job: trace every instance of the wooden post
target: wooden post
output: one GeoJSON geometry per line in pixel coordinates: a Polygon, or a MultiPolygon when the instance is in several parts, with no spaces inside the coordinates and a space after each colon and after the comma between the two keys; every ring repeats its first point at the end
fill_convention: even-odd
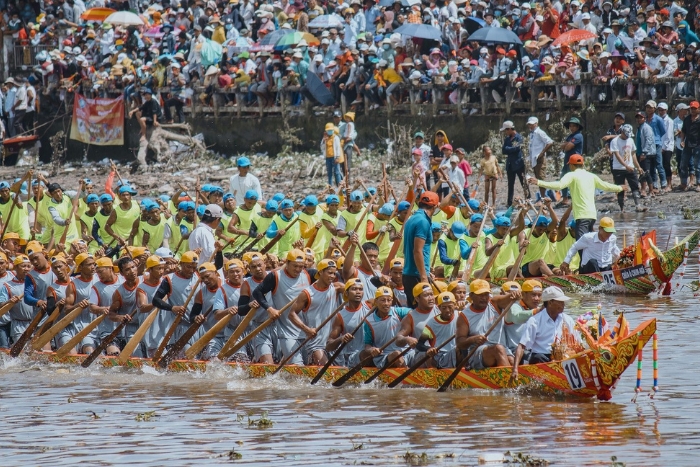
{"type": "Polygon", "coordinates": [[[669,107],[669,111],[673,109],[673,94],[674,86],[676,85],[675,82],[671,82],[671,80],[668,80],[666,84],[666,97],[667,103],[669,107]]]}
{"type": "Polygon", "coordinates": [[[694,87],[694,92],[695,100],[700,101],[700,81],[699,79],[695,79],[693,83],[694,87]]]}
{"type": "Polygon", "coordinates": [[[432,95],[432,114],[433,116],[437,116],[438,112],[438,99],[439,101],[438,94],[442,94],[442,92],[438,90],[434,85],[432,88],[433,91],[431,95],[432,95]]]}
{"type": "Polygon", "coordinates": [[[371,100],[367,97],[366,93],[364,96],[363,94],[364,106],[364,113],[365,115],[369,115],[370,111],[370,106],[372,105],[371,100]]]}
{"type": "Polygon", "coordinates": [[[506,88],[505,97],[505,111],[506,115],[511,115],[511,108],[512,100],[514,96],[514,89],[509,81],[507,84],[506,88]]]}
{"type": "Polygon", "coordinates": [[[418,113],[417,102],[416,104],[417,96],[417,92],[415,86],[411,86],[409,89],[409,94],[410,112],[412,116],[416,116],[418,113]]]}
{"type": "Polygon", "coordinates": [[[482,109],[482,115],[487,115],[488,105],[488,101],[486,93],[488,88],[483,83],[479,83],[480,94],[482,109]]]}
{"type": "Polygon", "coordinates": [[[344,93],[341,93],[340,105],[341,109],[341,114],[344,115],[347,111],[347,102],[344,93]]]}
{"type": "Polygon", "coordinates": [[[243,94],[240,90],[240,88],[236,88],[235,97],[236,95],[236,114],[239,119],[242,117],[242,109],[244,100],[243,95],[243,94]]]}
{"type": "Polygon", "coordinates": [[[212,101],[214,117],[218,120],[219,114],[219,97],[220,99],[219,89],[215,87],[215,91],[212,96],[212,101]]]}
{"type": "Polygon", "coordinates": [[[557,104],[557,108],[560,113],[563,109],[562,95],[561,86],[558,82],[556,85],[555,83],[556,96],[557,104]]]}
{"type": "Polygon", "coordinates": [[[459,121],[464,121],[464,114],[462,111],[462,101],[464,94],[464,89],[460,87],[460,88],[457,89],[457,94],[458,92],[456,107],[457,116],[459,121]]]}
{"type": "Polygon", "coordinates": [[[533,114],[537,111],[538,93],[537,87],[533,82],[531,86],[530,87],[530,110],[533,114]]]}
{"type": "Polygon", "coordinates": [[[588,80],[582,80],[580,85],[581,89],[581,106],[582,110],[584,110],[588,108],[589,93],[589,85],[590,85],[588,80]]]}

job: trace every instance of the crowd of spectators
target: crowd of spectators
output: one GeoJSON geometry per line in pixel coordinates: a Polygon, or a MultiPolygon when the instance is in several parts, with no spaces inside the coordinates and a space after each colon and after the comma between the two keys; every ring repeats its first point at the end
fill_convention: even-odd
{"type": "MultiPolygon", "coordinates": [[[[266,3],[247,0],[171,0],[115,2],[72,0],[2,2],[2,28],[6,39],[12,37],[16,46],[36,46],[38,64],[25,76],[8,80],[3,88],[3,113],[8,134],[18,133],[31,123],[24,115],[36,110],[36,102],[23,110],[14,106],[12,89],[32,89],[46,97],[42,107],[52,112],[74,88],[98,97],[123,93],[128,101],[141,104],[140,94],[149,89],[163,106],[162,121],[183,121],[183,105],[195,99],[207,104],[216,92],[224,94],[223,106],[243,98],[245,105],[274,106],[284,99],[290,106],[318,96],[307,86],[308,72],[316,75],[329,91],[338,106],[343,95],[348,105],[360,105],[367,99],[371,107],[406,102],[408,86],[419,86],[418,102],[432,101],[434,91],[443,103],[479,102],[484,91],[489,98],[501,103],[508,83],[515,84],[514,100],[555,99],[554,82],[564,82],[562,99],[580,99],[580,78],[594,82],[596,99],[610,100],[613,88],[625,99],[669,99],[666,86],[653,86],[654,82],[667,77],[697,77],[700,60],[697,31],[700,7],[696,2],[605,0],[581,3],[577,0],[545,0],[529,3],[506,0],[477,1],[461,0],[350,0],[284,0],[266,3]],[[100,6],[139,13],[145,24],[125,26],[81,19],[85,12],[100,6]],[[489,44],[469,39],[481,27],[509,28],[523,44],[489,44]],[[395,32],[402,27],[422,24],[441,39],[419,38],[395,32]],[[554,40],[571,30],[587,31],[591,37],[555,45],[554,40]],[[641,89],[632,77],[641,78],[652,84],[641,89]],[[282,41],[264,41],[269,34],[281,35],[282,41]],[[298,33],[291,40],[277,30],[298,33]],[[534,82],[540,85],[535,96],[528,85],[534,82]]],[[[681,97],[695,96],[694,83],[689,79],[674,86],[672,92],[681,97]]]]}

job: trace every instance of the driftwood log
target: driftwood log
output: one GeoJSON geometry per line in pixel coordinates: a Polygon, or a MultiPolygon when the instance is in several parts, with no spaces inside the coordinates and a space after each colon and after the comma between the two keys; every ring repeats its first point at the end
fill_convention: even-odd
{"type": "MultiPolygon", "coordinates": [[[[149,149],[153,151],[156,161],[161,162],[166,162],[172,160],[174,155],[170,148],[170,142],[173,141],[189,147],[187,154],[198,156],[204,155],[206,151],[206,146],[200,141],[191,136],[191,129],[189,124],[162,124],[157,127],[149,128],[146,139],[141,139],[137,156],[142,171],[146,166],[146,156],[149,149]]],[[[184,157],[180,155],[176,159],[184,157]]]]}

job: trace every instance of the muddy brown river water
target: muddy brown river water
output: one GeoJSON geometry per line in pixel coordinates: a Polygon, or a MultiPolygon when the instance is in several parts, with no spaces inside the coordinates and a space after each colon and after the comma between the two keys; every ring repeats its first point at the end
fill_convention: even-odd
{"type": "MultiPolygon", "coordinates": [[[[406,465],[406,451],[422,456],[422,465],[478,465],[480,461],[502,457],[505,451],[520,452],[549,461],[551,466],[611,465],[611,455],[628,466],[699,466],[700,459],[700,379],[696,373],[700,363],[697,330],[699,298],[686,286],[668,297],[605,296],[591,293],[576,293],[568,311],[576,315],[601,303],[610,321],[614,321],[612,310],[625,311],[632,327],[650,317],[658,318],[660,391],[653,400],[647,396],[652,381],[650,344],[645,350],[643,385],[645,392],[633,403],[636,365],[627,370],[610,402],[569,400],[512,391],[461,390],[442,394],[426,389],[388,389],[380,386],[335,388],[277,376],[261,380],[247,379],[241,372],[215,364],[204,374],[162,374],[153,370],[87,369],[37,363],[0,356],[0,416],[4,422],[0,437],[0,466],[138,465],[143,466],[208,465],[406,465]],[[265,429],[248,423],[266,416],[273,424],[265,429]]],[[[645,224],[658,223],[660,247],[664,247],[672,226],[671,243],[693,230],[695,223],[678,218],[662,222],[649,214],[645,224]]],[[[691,256],[683,284],[698,278],[698,251],[691,256]]],[[[632,216],[626,221],[628,242],[636,219],[632,216]]]]}

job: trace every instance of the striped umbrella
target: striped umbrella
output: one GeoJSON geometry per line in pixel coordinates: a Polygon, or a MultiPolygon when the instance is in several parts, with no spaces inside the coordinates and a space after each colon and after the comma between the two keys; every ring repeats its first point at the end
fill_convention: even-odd
{"type": "Polygon", "coordinates": [[[103,22],[107,17],[116,12],[116,10],[109,8],[92,8],[87,10],[81,14],[81,18],[85,21],[90,21],[103,22]]]}
{"type": "Polygon", "coordinates": [[[287,34],[286,34],[279,39],[275,44],[275,51],[281,51],[293,47],[303,40],[305,40],[309,46],[314,45],[319,45],[320,43],[318,39],[309,33],[297,31],[293,31],[287,34]]]}

